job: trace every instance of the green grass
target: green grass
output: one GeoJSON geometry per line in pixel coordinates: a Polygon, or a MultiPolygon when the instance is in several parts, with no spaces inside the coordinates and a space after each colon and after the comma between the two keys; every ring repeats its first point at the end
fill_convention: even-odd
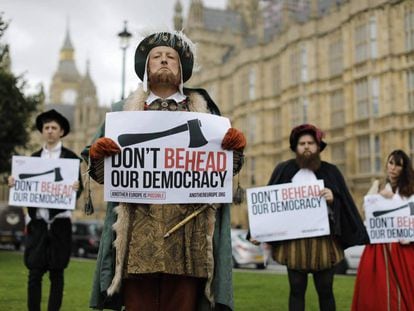
{"type": "MultiPolygon", "coordinates": [[[[22,253],[6,251],[0,251],[0,310],[17,311],[27,310],[26,304],[27,292],[27,285],[28,269],[24,266],[22,253]]],[[[88,305],[89,295],[91,287],[95,262],[90,260],[71,259],[69,266],[65,271],[65,279],[63,305],[60,311],[76,311],[89,310],[88,305]]],[[[49,287],[49,282],[48,273],[43,276],[42,297],[42,310],[47,310],[47,303],[49,287]]]]}
{"type": "MultiPolygon", "coordinates": [[[[233,272],[234,285],[235,311],[267,310],[282,311],[287,310],[288,295],[289,289],[287,278],[285,274],[265,273],[252,270],[250,272],[238,271],[233,272]]],[[[22,254],[8,251],[0,251],[0,310],[17,311],[26,310],[26,289],[28,272],[23,263],[22,254]]],[[[65,284],[63,304],[61,311],[79,311],[88,310],[88,303],[95,264],[93,260],[86,260],[71,259],[69,266],[65,271],[65,284]]],[[[338,311],[349,310],[352,298],[355,276],[335,276],[334,288],[338,311]]],[[[306,311],[319,311],[316,292],[310,275],[306,297],[306,311]]],[[[46,310],[49,286],[48,275],[43,278],[42,310],[46,310]]]]}
{"type": "MultiPolygon", "coordinates": [[[[251,272],[244,272],[234,271],[233,276],[235,303],[235,310],[238,311],[264,310],[282,311],[288,310],[288,302],[289,288],[287,275],[283,274],[251,272]]],[[[334,290],[337,308],[338,311],[350,310],[352,299],[355,277],[351,276],[336,275],[334,281],[334,290]]],[[[306,311],[319,311],[317,294],[313,284],[313,278],[309,274],[308,282],[308,286],[306,294],[306,311]]]]}

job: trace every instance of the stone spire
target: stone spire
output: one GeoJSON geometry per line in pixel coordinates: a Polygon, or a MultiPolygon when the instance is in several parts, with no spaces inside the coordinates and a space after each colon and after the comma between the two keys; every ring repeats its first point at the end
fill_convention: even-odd
{"type": "Polygon", "coordinates": [[[87,59],[86,64],[86,70],[85,74],[82,79],[79,88],[79,96],[80,98],[87,97],[96,97],[96,87],[90,75],[90,61],[91,60],[87,59]]]}
{"type": "Polygon", "coordinates": [[[9,48],[9,45],[5,45],[3,51],[2,51],[3,53],[0,58],[0,68],[9,73],[11,72],[11,60],[9,48]]]}
{"type": "Polygon", "coordinates": [[[188,21],[192,26],[197,25],[203,25],[203,10],[204,8],[202,0],[191,0],[189,12],[189,21],[188,21]]]}
{"type": "Polygon", "coordinates": [[[94,83],[90,75],[90,62],[87,58],[86,65],[86,69],[85,74],[79,84],[78,95],[75,110],[75,123],[82,133],[87,133],[91,131],[90,129],[96,127],[99,123],[99,116],[96,112],[98,109],[98,102],[96,88],[94,83]]]}
{"type": "Polygon", "coordinates": [[[58,103],[72,102],[76,96],[77,91],[79,82],[81,80],[81,76],[76,66],[75,59],[75,51],[71,39],[70,35],[69,26],[67,26],[64,41],[60,51],[59,61],[57,71],[54,73],[50,87],[50,101],[55,104],[58,103]]]}
{"type": "Polygon", "coordinates": [[[67,25],[65,38],[64,41],[62,48],[61,46],[60,55],[60,60],[74,60],[74,48],[71,41],[69,29],[69,25],[67,25]]]}
{"type": "Polygon", "coordinates": [[[234,11],[238,11],[242,8],[243,4],[242,5],[242,0],[228,0],[227,7],[230,10],[234,11]]]}
{"type": "Polygon", "coordinates": [[[182,13],[183,9],[180,0],[177,0],[175,6],[174,11],[175,9],[174,20],[174,29],[178,31],[182,30],[183,28],[183,18],[182,13]]]}
{"type": "Polygon", "coordinates": [[[259,0],[247,0],[249,1],[241,0],[229,0],[227,5],[227,9],[229,10],[238,12],[243,18],[246,24],[250,30],[253,30],[256,26],[257,19],[260,12],[259,11],[259,0]]]}
{"type": "Polygon", "coordinates": [[[58,68],[58,73],[64,75],[72,80],[75,79],[79,79],[80,75],[76,67],[74,55],[75,55],[75,51],[72,43],[70,35],[69,26],[67,26],[66,33],[63,45],[60,51],[60,58],[58,68]]]}
{"type": "Polygon", "coordinates": [[[314,19],[318,18],[319,14],[319,1],[317,0],[311,0],[310,3],[310,16],[313,20],[314,19]]]}

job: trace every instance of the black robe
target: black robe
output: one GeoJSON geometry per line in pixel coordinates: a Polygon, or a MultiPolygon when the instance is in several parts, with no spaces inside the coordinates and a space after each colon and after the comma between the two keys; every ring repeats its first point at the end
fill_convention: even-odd
{"type": "MultiPolygon", "coordinates": [[[[37,208],[32,207],[28,207],[28,213],[31,219],[27,226],[26,245],[24,255],[24,260],[25,264],[28,269],[40,269],[44,270],[59,269],[63,269],[67,267],[71,254],[72,226],[70,218],[57,218],[51,223],[49,229],[47,223],[42,219],[36,219],[36,214],[37,208]]],[[[79,159],[82,161],[73,151],[62,146],[60,158],[79,159]]],[[[67,211],[63,209],[55,209],[51,208],[49,211],[49,219],[53,219],[58,214],[67,211]]],[[[79,172],[79,189],[77,192],[77,199],[83,191],[83,185],[80,170],[79,172]]],[[[41,157],[42,148],[31,155],[34,157],[41,157]]]]}
{"type": "MultiPolygon", "coordinates": [[[[335,234],[343,249],[356,245],[369,244],[369,238],[365,227],[343,177],[341,173],[335,165],[322,161],[319,169],[315,173],[317,179],[322,179],[326,188],[331,189],[334,197],[334,201],[330,206],[333,212],[330,216],[331,230],[331,234],[335,234]]],[[[292,178],[300,170],[294,158],[277,165],[270,178],[268,185],[273,185],[293,182],[292,178]]]]}

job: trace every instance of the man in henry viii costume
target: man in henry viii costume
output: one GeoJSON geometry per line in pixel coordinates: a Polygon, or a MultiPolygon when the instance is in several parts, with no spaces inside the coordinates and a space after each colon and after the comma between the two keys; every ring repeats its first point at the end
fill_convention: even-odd
{"type": "MultiPolygon", "coordinates": [[[[127,311],[140,310],[233,310],[231,263],[230,218],[229,206],[224,204],[209,204],[207,208],[202,204],[151,204],[109,203],[98,258],[90,306],[99,309],[108,308],[119,310],[124,304],[127,311]],[[165,239],[164,234],[179,221],[197,212],[201,207],[204,211],[165,239]]],[[[137,47],[135,55],[135,71],[143,83],[141,87],[124,101],[112,105],[112,111],[137,111],[152,110],[201,112],[219,115],[219,110],[205,90],[185,88],[183,84],[191,77],[194,63],[194,45],[182,32],[158,32],[145,37],[137,47]]],[[[105,137],[102,129],[90,147],[86,148],[83,153],[90,160],[90,176],[99,182],[103,183],[103,159],[121,151],[116,143],[110,139],[105,137]]],[[[234,128],[230,128],[224,137],[222,143],[223,149],[234,151],[234,175],[241,168],[244,148],[246,143],[244,135],[234,128]]]]}

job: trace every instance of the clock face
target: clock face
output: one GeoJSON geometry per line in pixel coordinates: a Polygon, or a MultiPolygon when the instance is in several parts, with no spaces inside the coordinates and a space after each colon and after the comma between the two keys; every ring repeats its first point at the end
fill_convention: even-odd
{"type": "Polygon", "coordinates": [[[66,89],[68,90],[64,90],[62,94],[62,102],[66,104],[74,104],[77,96],[77,92],[75,90],[71,89],[66,89]]]}

